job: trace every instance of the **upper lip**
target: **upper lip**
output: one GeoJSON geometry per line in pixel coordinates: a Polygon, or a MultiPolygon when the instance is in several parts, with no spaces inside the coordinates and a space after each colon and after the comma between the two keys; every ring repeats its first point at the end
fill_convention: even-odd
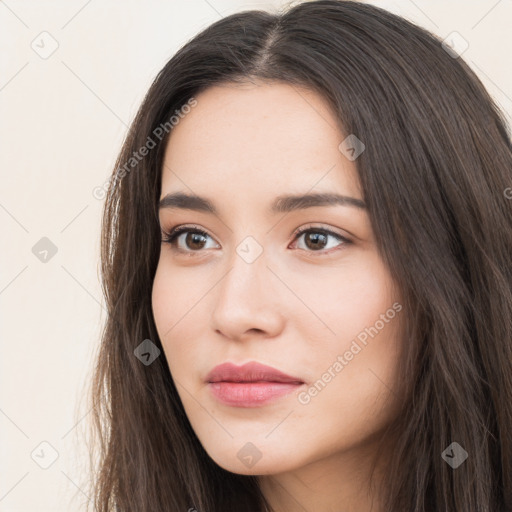
{"type": "Polygon", "coordinates": [[[266,381],[270,382],[293,383],[301,384],[304,383],[300,378],[288,375],[272,367],[255,362],[250,362],[241,366],[237,366],[230,362],[226,362],[215,367],[210,371],[206,378],[206,382],[257,382],[266,381]]]}

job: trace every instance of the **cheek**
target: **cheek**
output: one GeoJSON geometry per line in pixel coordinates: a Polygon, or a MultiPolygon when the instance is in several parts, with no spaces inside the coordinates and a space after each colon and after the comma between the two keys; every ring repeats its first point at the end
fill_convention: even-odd
{"type": "Polygon", "coordinates": [[[189,294],[183,293],[183,290],[190,290],[190,287],[184,287],[179,272],[169,272],[164,265],[159,264],[155,276],[152,292],[152,304],[153,314],[157,331],[170,367],[171,373],[174,373],[175,367],[179,367],[181,357],[179,347],[175,342],[171,344],[170,340],[177,340],[181,339],[177,334],[187,320],[187,312],[192,308],[189,304],[192,298],[189,294]]]}
{"type": "Polygon", "coordinates": [[[180,328],[180,324],[189,316],[194,314],[194,307],[199,304],[208,289],[205,285],[204,276],[197,272],[175,268],[161,261],[158,265],[153,284],[152,295],[152,307],[155,321],[159,334],[163,335],[162,341],[180,328]]]}
{"type": "MultiPolygon", "coordinates": [[[[399,392],[395,388],[397,363],[400,351],[400,325],[402,310],[399,295],[387,270],[377,257],[369,257],[344,268],[331,269],[331,275],[329,279],[320,272],[316,272],[315,281],[322,284],[317,292],[309,294],[308,304],[321,321],[308,322],[304,319],[301,327],[304,341],[308,346],[306,354],[309,360],[309,388],[298,400],[304,407],[301,413],[306,416],[323,411],[337,411],[327,418],[324,413],[325,420],[342,429],[352,425],[360,438],[374,430],[392,414],[394,397],[399,392]],[[320,331],[327,334],[321,336],[320,331]]],[[[303,281],[302,293],[313,284],[313,280],[303,281]]]]}
{"type": "MultiPolygon", "coordinates": [[[[368,251],[355,253],[336,266],[319,266],[312,271],[305,272],[304,269],[294,268],[286,274],[282,273],[287,281],[292,283],[294,292],[303,300],[292,300],[286,314],[296,322],[302,322],[302,327],[309,335],[304,337],[316,343],[321,339],[325,341],[327,347],[331,346],[343,349],[344,345],[366,329],[371,327],[397,300],[397,294],[389,273],[375,253],[368,251]]],[[[391,311],[393,317],[395,312],[391,311]]]]}
{"type": "Polygon", "coordinates": [[[153,284],[152,295],[152,307],[156,328],[172,375],[180,381],[190,368],[195,366],[200,350],[201,339],[205,337],[199,329],[204,330],[206,317],[204,311],[206,295],[211,286],[206,284],[206,276],[196,269],[192,270],[173,268],[164,262],[158,265],[153,284]],[[202,321],[197,321],[200,314],[202,321]]]}
{"type": "Polygon", "coordinates": [[[170,280],[171,276],[167,273],[161,264],[159,264],[154,278],[152,292],[152,305],[153,315],[159,336],[162,342],[165,338],[164,334],[173,326],[173,319],[176,303],[174,290],[176,285],[170,280]]]}

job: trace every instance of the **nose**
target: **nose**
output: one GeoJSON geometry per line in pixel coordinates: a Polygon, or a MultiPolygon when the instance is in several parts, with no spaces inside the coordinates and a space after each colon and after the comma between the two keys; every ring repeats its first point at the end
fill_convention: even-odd
{"type": "Polygon", "coordinates": [[[283,308],[279,303],[280,294],[278,289],[280,282],[268,268],[266,255],[265,251],[254,261],[246,260],[237,253],[231,259],[229,268],[216,287],[215,305],[211,319],[213,331],[233,340],[243,340],[254,336],[263,337],[275,337],[280,333],[284,326],[283,308]]]}

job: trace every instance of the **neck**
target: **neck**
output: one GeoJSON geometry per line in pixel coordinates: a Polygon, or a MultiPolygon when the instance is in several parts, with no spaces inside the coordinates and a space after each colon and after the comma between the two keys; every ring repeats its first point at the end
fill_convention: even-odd
{"type": "Polygon", "coordinates": [[[376,466],[373,475],[371,475],[373,459],[376,449],[376,444],[367,445],[347,452],[337,452],[303,466],[299,469],[271,475],[261,475],[258,479],[262,492],[274,512],[382,512],[383,508],[379,498],[378,488],[380,484],[383,466],[376,466]],[[370,489],[370,475],[372,480],[370,489]]]}

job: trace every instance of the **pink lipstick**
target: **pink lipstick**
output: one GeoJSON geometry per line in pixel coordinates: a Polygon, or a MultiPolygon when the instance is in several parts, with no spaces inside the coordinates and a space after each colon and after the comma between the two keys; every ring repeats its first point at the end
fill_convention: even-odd
{"type": "Polygon", "coordinates": [[[226,405],[241,407],[257,407],[270,402],[297,389],[305,383],[299,378],[288,375],[274,368],[255,362],[250,362],[238,367],[231,363],[224,363],[215,367],[207,376],[205,380],[214,397],[226,405]]]}

